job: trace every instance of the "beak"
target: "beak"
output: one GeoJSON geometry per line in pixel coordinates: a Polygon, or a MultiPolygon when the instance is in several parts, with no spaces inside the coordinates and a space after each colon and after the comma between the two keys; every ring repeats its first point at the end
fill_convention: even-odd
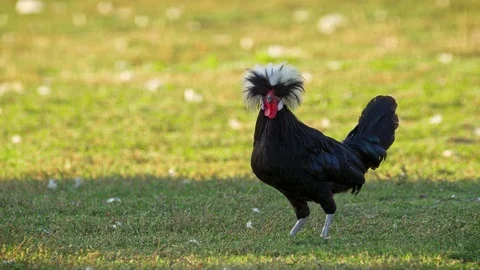
{"type": "Polygon", "coordinates": [[[270,119],[274,119],[276,116],[278,109],[277,102],[278,104],[277,99],[274,94],[273,90],[270,90],[267,94],[265,98],[265,108],[264,115],[270,118],[270,119]]]}

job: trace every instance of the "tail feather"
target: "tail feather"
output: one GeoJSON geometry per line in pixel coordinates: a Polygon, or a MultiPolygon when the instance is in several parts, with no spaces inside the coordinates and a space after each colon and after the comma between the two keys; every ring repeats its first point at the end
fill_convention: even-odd
{"type": "Polygon", "coordinates": [[[347,146],[356,152],[364,163],[366,168],[376,169],[387,156],[386,150],[392,145],[395,139],[395,131],[399,125],[398,115],[395,112],[397,105],[395,99],[389,96],[378,96],[371,100],[363,111],[360,117],[357,126],[351,131],[343,142],[347,146]]]}

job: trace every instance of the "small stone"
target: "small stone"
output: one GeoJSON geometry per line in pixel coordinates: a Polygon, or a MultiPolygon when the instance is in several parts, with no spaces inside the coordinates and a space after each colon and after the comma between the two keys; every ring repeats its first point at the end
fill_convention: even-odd
{"type": "Polygon", "coordinates": [[[322,119],[320,124],[322,128],[328,128],[330,125],[330,120],[328,118],[324,118],[322,119]]]}
{"type": "Polygon", "coordinates": [[[244,37],[240,40],[240,44],[241,48],[247,51],[251,49],[254,45],[254,40],[250,37],[244,37]]]}
{"type": "Polygon", "coordinates": [[[171,7],[166,10],[165,14],[168,19],[174,21],[172,20],[176,20],[180,18],[183,12],[183,8],[179,7],[171,7]]]}
{"type": "Polygon", "coordinates": [[[107,203],[121,202],[121,199],[116,197],[113,197],[106,200],[107,203]]]}
{"type": "Polygon", "coordinates": [[[38,94],[42,96],[46,96],[50,94],[51,90],[52,89],[48,86],[44,85],[40,86],[37,89],[38,94]]]}
{"type": "Polygon", "coordinates": [[[57,181],[53,179],[49,179],[49,181],[47,187],[48,189],[52,190],[56,190],[58,186],[57,181]]]}
{"type": "Polygon", "coordinates": [[[324,16],[320,18],[317,24],[317,30],[324,34],[329,35],[336,31],[339,28],[345,25],[347,21],[345,17],[341,14],[337,13],[332,13],[324,16]]]}
{"type": "Polygon", "coordinates": [[[44,7],[44,3],[42,1],[36,0],[18,0],[16,4],[16,9],[17,13],[21,14],[21,15],[38,14],[42,12],[44,7]]]}
{"type": "Polygon", "coordinates": [[[169,168],[168,171],[169,176],[174,177],[176,176],[176,169],[172,167],[173,168],[169,168]]]}
{"type": "Polygon", "coordinates": [[[242,128],[242,123],[236,119],[230,119],[228,124],[229,124],[230,127],[235,130],[238,130],[242,128]]]}
{"type": "Polygon", "coordinates": [[[453,55],[450,53],[442,53],[437,56],[438,63],[439,62],[443,64],[447,64],[450,63],[453,59],[453,55]]]}
{"type": "Polygon", "coordinates": [[[79,188],[82,184],[83,186],[83,179],[80,177],[76,177],[75,180],[74,188],[79,188]]]}
{"type": "Polygon", "coordinates": [[[97,3],[97,10],[100,14],[105,15],[106,15],[112,12],[113,8],[113,6],[112,2],[102,1],[97,3]]]}
{"type": "Polygon", "coordinates": [[[22,137],[19,135],[14,135],[13,137],[12,135],[11,142],[14,144],[20,144],[22,141],[22,137]]]}
{"type": "Polygon", "coordinates": [[[304,72],[303,74],[302,72],[302,77],[304,78],[306,83],[310,83],[312,81],[313,77],[312,73],[308,72],[304,72]]]}
{"type": "Polygon", "coordinates": [[[435,124],[440,124],[443,120],[443,119],[442,115],[438,114],[437,114],[433,116],[429,119],[429,123],[432,124],[437,125],[435,124]]]}
{"type": "Polygon", "coordinates": [[[200,94],[195,92],[193,89],[189,88],[184,90],[184,97],[185,101],[192,103],[199,103],[203,101],[203,96],[200,94]]]}

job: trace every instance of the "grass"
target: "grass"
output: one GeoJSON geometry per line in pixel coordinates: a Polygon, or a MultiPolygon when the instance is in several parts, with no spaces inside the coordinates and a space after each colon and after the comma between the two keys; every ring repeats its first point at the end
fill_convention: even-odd
{"type": "Polygon", "coordinates": [[[480,102],[480,10],[476,1],[423,1],[369,1],[361,4],[356,1],[301,1],[228,2],[212,1],[192,2],[170,1],[114,1],[112,10],[98,7],[98,1],[46,1],[42,13],[33,15],[18,15],[14,1],[0,1],[0,253],[1,267],[26,268],[202,268],[439,268],[472,269],[479,266],[480,212],[480,163],[478,158],[480,102]],[[240,84],[244,69],[259,63],[286,61],[310,75],[304,104],[295,112],[301,120],[335,138],[342,139],[354,125],[363,106],[376,94],[394,95],[399,103],[400,128],[387,160],[378,170],[367,175],[367,183],[358,196],[337,195],[338,211],[331,231],[332,239],[325,241],[319,237],[325,214],[315,205],[305,229],[294,238],[287,237],[295,221],[293,210],[278,192],[254,179],[249,163],[256,114],[245,110],[241,101],[240,84]],[[328,13],[341,13],[348,21],[329,36],[317,31],[317,20],[328,13]],[[189,88],[202,95],[203,102],[191,103],[184,101],[184,90],[189,88]],[[310,15],[302,22],[293,21],[294,10],[307,9],[310,15]],[[160,88],[148,91],[144,83],[153,79],[161,81],[160,88]],[[287,52],[278,57],[268,52],[277,44],[287,52]],[[46,189],[49,178],[58,180],[57,190],[46,189]],[[74,177],[84,178],[84,184],[74,189],[74,177]],[[431,117],[441,115],[441,123],[431,124],[431,117]],[[228,123],[236,119],[241,126],[233,129],[228,123]],[[120,198],[120,202],[106,203],[112,197],[120,198]],[[42,96],[41,85],[51,90],[42,96]],[[249,220],[254,228],[245,228],[249,220]]]}

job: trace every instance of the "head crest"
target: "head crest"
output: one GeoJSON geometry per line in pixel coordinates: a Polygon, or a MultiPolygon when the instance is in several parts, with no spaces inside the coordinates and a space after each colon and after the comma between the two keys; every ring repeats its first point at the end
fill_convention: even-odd
{"type": "Polygon", "coordinates": [[[275,65],[270,63],[266,66],[257,65],[251,69],[247,69],[243,79],[243,95],[245,105],[249,108],[258,108],[262,102],[262,97],[266,95],[269,90],[273,90],[276,96],[282,100],[291,110],[299,106],[302,100],[302,95],[304,91],[304,79],[298,71],[293,67],[284,63],[275,65]]]}

